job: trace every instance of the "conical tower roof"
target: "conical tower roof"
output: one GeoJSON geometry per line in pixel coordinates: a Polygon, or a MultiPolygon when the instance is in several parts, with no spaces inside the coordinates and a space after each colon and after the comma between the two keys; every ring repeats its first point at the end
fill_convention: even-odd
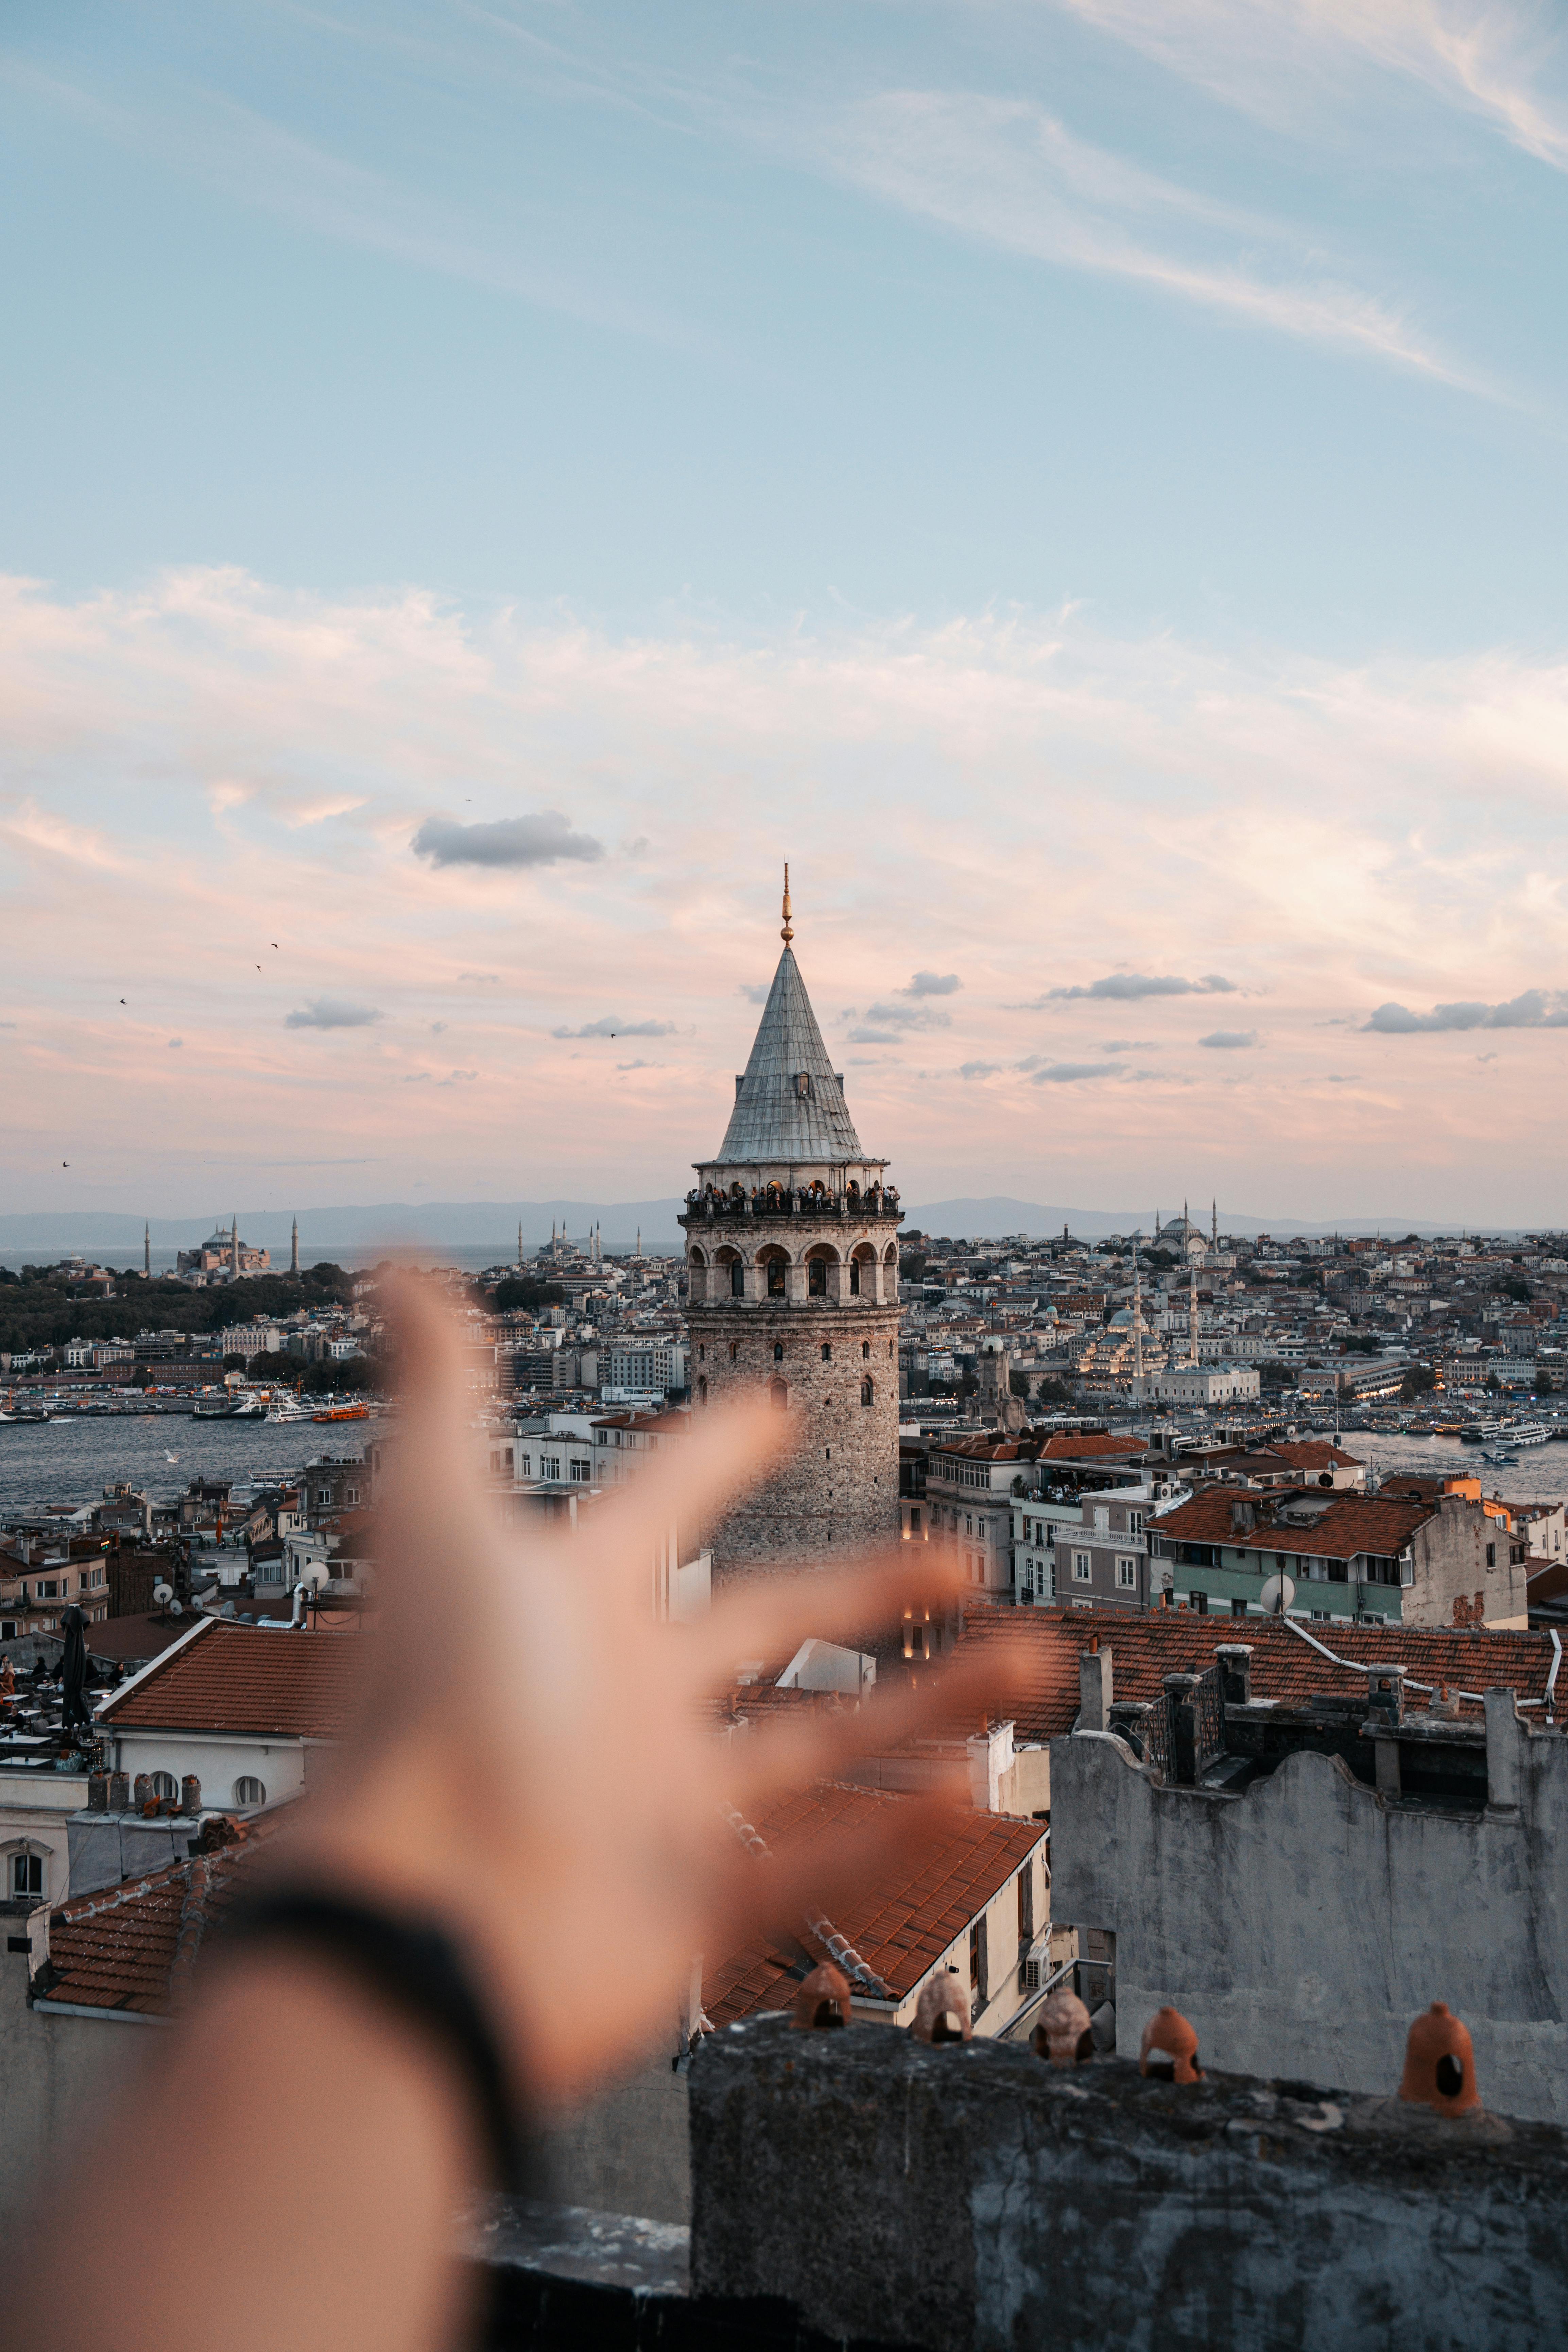
{"type": "Polygon", "coordinates": [[[861,1160],[865,1156],[846,1104],[841,1078],[833,1069],[792,950],[787,943],[781,957],[745,1071],[739,1082],[733,1111],[717,1159],[717,1163],[804,1163],[861,1160]]]}

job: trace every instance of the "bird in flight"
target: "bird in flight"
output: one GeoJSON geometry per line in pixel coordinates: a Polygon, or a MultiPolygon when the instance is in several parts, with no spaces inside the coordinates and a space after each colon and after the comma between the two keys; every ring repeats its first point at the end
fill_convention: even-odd
{"type": "Polygon", "coordinates": [[[69,1162],[62,1160],[61,1166],[64,1167],[68,1167],[69,1162]]]}
{"type": "Polygon", "coordinates": [[[128,1001],[122,998],[120,1001],[121,1005],[125,1005],[128,1001]]]}
{"type": "Polygon", "coordinates": [[[176,1464],[180,1458],[178,1454],[164,1448],[166,1461],[171,1464],[176,1464]]]}

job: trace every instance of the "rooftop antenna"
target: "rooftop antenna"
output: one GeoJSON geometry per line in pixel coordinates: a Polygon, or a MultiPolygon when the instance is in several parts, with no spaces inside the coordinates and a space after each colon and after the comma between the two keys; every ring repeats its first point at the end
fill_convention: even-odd
{"type": "Polygon", "coordinates": [[[783,922],[781,936],[787,948],[793,940],[792,913],[789,883],[789,867],[786,860],[784,870],[784,886],[782,909],[783,922]]]}

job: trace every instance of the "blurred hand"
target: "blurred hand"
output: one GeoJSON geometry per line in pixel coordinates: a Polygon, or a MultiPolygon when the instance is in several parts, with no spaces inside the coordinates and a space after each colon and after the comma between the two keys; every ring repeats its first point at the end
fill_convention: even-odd
{"type": "Polygon", "coordinates": [[[455,1929],[475,1962],[527,2084],[545,2096],[574,2094],[671,2029],[696,1956],[713,1963],[810,1906],[826,1908],[929,1832],[932,1808],[924,1801],[884,1809],[870,1834],[760,1864],[725,1823],[724,1803],[749,1814],[840,1766],[873,1738],[882,1748],[979,1694],[976,1676],[948,1674],[939,1693],[878,1694],[859,1710],[719,1739],[708,1699],[731,1683],[741,1660],[788,1655],[805,1636],[854,1633],[947,1596],[952,1580],[907,1549],[856,1573],[773,1579],[683,1626],[654,1622],[655,1561],[677,1525],[688,1537],[776,1457],[787,1439],[786,1419],[766,1406],[696,1413],[689,1436],[647,1461],[626,1488],[584,1513],[574,1532],[505,1531],[481,1479],[456,1327],[425,1290],[404,1286],[405,1406],[379,1516],[374,1664],[363,1722],[289,1844],[290,1867],[318,1867],[335,1885],[428,1912],[455,1929]]]}

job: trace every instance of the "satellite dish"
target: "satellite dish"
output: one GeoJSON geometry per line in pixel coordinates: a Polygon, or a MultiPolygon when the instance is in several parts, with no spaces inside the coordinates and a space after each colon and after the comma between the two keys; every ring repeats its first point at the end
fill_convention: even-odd
{"type": "Polygon", "coordinates": [[[1266,1614],[1281,1614],[1290,1607],[1295,1596],[1295,1584],[1288,1575],[1274,1575],[1267,1579],[1262,1587],[1260,1598],[1263,1610],[1266,1614]]]}
{"type": "Polygon", "coordinates": [[[178,1617],[183,1613],[183,1604],[178,1599],[172,1599],[169,1603],[169,1612],[172,1616],[178,1617]]]}
{"type": "Polygon", "coordinates": [[[174,1588],[166,1581],[160,1581],[153,1587],[153,1601],[161,1605],[166,1605],[174,1600],[174,1588]]]}

